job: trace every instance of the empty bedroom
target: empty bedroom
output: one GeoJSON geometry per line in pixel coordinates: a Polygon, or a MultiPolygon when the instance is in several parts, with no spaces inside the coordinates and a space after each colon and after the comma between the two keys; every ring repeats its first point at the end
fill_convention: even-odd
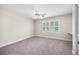
{"type": "Polygon", "coordinates": [[[72,55],[72,4],[0,4],[0,55],[72,55]]]}

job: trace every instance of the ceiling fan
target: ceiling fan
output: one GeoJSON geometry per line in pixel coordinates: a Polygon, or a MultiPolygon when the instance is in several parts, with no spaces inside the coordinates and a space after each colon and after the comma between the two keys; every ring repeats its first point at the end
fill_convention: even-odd
{"type": "Polygon", "coordinates": [[[36,8],[34,11],[35,18],[36,17],[40,17],[38,18],[43,19],[46,15],[46,13],[39,12],[36,8]]]}

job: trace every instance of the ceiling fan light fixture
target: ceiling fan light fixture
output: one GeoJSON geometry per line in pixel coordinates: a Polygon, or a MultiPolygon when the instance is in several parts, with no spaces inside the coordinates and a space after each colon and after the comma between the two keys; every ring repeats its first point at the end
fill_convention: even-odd
{"type": "Polygon", "coordinates": [[[44,13],[40,12],[37,8],[34,8],[34,17],[37,18],[43,19],[46,15],[46,13],[44,13]]]}

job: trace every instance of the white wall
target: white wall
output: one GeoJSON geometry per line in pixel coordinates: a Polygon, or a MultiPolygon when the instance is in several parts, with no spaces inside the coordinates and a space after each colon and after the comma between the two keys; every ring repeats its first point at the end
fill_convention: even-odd
{"type": "Polygon", "coordinates": [[[12,12],[10,12],[6,10],[0,10],[0,46],[3,46],[13,42],[19,41],[29,37],[33,36],[34,33],[33,32],[34,28],[33,30],[33,20],[26,18],[28,17],[23,17],[19,15],[12,12]]]}
{"type": "Polygon", "coordinates": [[[61,16],[53,17],[52,17],[48,19],[36,20],[35,22],[36,26],[35,30],[36,28],[36,33],[35,31],[36,36],[38,36],[50,38],[59,39],[63,40],[67,40],[71,41],[72,40],[68,37],[68,33],[71,33],[72,31],[72,15],[70,14],[61,16]],[[60,29],[58,33],[53,33],[52,31],[46,32],[42,31],[42,22],[45,21],[52,21],[53,20],[59,20],[60,22],[60,29]]]}

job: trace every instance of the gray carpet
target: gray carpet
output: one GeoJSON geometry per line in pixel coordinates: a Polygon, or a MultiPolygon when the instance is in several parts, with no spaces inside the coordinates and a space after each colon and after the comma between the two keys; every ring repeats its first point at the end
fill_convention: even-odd
{"type": "Polygon", "coordinates": [[[40,37],[31,37],[31,38],[18,42],[4,47],[0,48],[0,55],[71,55],[72,53],[72,42],[68,41],[59,40],[53,39],[44,38],[40,37]]]}

